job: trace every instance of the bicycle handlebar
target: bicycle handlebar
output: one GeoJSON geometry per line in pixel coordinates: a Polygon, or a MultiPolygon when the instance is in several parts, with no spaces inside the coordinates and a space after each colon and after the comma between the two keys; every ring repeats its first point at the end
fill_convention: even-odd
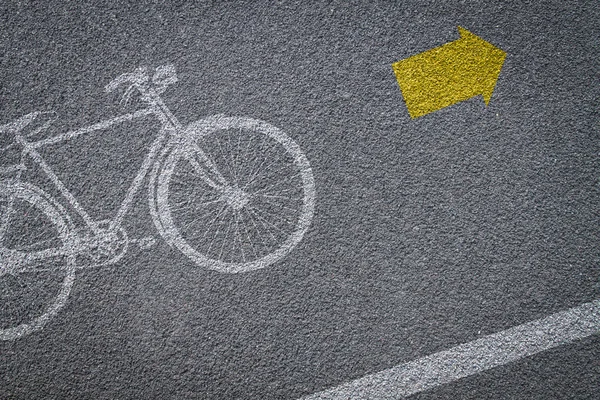
{"type": "Polygon", "coordinates": [[[148,81],[149,78],[146,67],[140,67],[133,72],[129,73],[125,73],[119,76],[105,86],[105,92],[109,93],[116,89],[119,86],[125,83],[130,83],[136,85],[140,85],[148,81]]]}

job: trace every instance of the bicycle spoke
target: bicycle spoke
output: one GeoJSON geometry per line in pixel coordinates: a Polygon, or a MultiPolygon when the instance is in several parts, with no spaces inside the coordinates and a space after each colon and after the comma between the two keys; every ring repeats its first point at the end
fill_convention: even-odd
{"type": "MultiPolygon", "coordinates": [[[[243,223],[249,243],[255,257],[257,257],[256,248],[255,250],[253,241],[250,237],[250,234],[248,230],[247,224],[244,221],[243,223]]],[[[243,216],[243,215],[240,211],[240,218],[244,217],[243,216]]]]}
{"type": "MultiPolygon", "coordinates": [[[[265,242],[262,234],[258,228],[258,227],[252,215],[250,210],[246,209],[245,210],[247,213],[254,226],[259,238],[260,238],[262,243],[263,243],[264,249],[268,249],[269,248],[265,242]]],[[[274,236],[271,233],[271,235],[275,241],[275,239],[274,236]]]]}
{"type": "Polygon", "coordinates": [[[227,238],[230,230],[231,224],[232,221],[230,219],[228,224],[224,239],[223,239],[218,259],[221,260],[222,258],[223,251],[226,241],[227,243],[227,238]]]}
{"type": "MultiPolygon", "coordinates": [[[[253,161],[253,165],[250,169],[249,180],[250,180],[254,173],[254,171],[257,171],[260,166],[256,169],[256,164],[259,163],[260,158],[258,157],[256,153],[256,149],[254,147],[253,151],[253,155],[252,159],[253,161]]],[[[261,148],[263,144],[264,146],[264,140],[266,139],[263,137],[265,136],[261,137],[261,148]]],[[[246,189],[248,185],[248,182],[243,186],[242,190],[246,189]]],[[[264,163],[264,157],[261,162],[261,164],[264,163]]]]}
{"type": "Polygon", "coordinates": [[[287,210],[291,211],[294,215],[295,214],[299,212],[299,210],[293,209],[291,208],[280,204],[272,201],[267,198],[266,197],[265,201],[272,205],[275,205],[287,210]]]}
{"type": "MultiPolygon", "coordinates": [[[[183,173],[180,173],[181,176],[173,176],[169,184],[170,187],[175,187],[180,186],[185,189],[189,187],[193,183],[194,187],[197,187],[199,181],[195,175],[191,174],[188,171],[187,175],[183,175],[183,173]],[[183,178],[187,178],[185,182],[183,178]]],[[[214,190],[214,188],[207,183],[203,178],[200,180],[206,188],[203,190],[214,190]]],[[[194,166],[190,164],[192,163],[187,164],[181,163],[185,165],[190,165],[195,172],[194,166]]]]}
{"type": "MultiPolygon", "coordinates": [[[[243,261],[245,264],[246,260],[246,259],[242,241],[239,229],[239,211],[235,209],[236,234],[236,236],[240,245],[240,249],[242,256],[243,261]]],[[[234,245],[235,247],[235,243],[234,241],[234,245]]]]}
{"type": "MultiPolygon", "coordinates": [[[[248,138],[246,148],[244,152],[243,160],[247,160],[248,158],[248,149],[250,148],[250,144],[253,142],[248,138]]],[[[240,131],[241,133],[241,129],[237,129],[240,131]]],[[[242,135],[240,133],[240,139],[242,135]]]]}
{"type": "Polygon", "coordinates": [[[304,199],[300,198],[294,198],[286,196],[275,195],[271,195],[261,194],[257,196],[268,198],[272,198],[289,200],[294,201],[301,201],[304,199]]]}
{"type": "MultiPolygon", "coordinates": [[[[190,222],[190,226],[192,223],[195,224],[202,225],[205,218],[208,218],[215,215],[215,210],[214,208],[212,209],[208,209],[203,213],[199,215],[194,215],[187,218],[192,222],[190,222]]],[[[227,203],[222,206],[227,207],[227,203]]]]}
{"type": "MultiPolygon", "coordinates": [[[[191,185],[192,189],[192,193],[190,195],[186,196],[186,201],[190,201],[191,199],[196,198],[197,193],[201,189],[194,183],[195,184],[186,183],[184,186],[184,190],[188,190],[191,185]]],[[[202,191],[202,196],[200,200],[202,201],[206,199],[206,197],[207,197],[220,193],[213,188],[203,188],[202,191]]]]}
{"type": "Polygon", "coordinates": [[[239,163],[238,164],[240,153],[241,153],[240,148],[242,135],[238,135],[238,141],[237,148],[234,165],[235,170],[236,174],[236,183],[240,184],[239,183],[239,177],[238,173],[242,172],[240,168],[238,167],[239,163]]]}
{"type": "MultiPolygon", "coordinates": [[[[278,156],[277,159],[273,160],[263,168],[261,169],[265,171],[266,172],[267,171],[274,172],[270,170],[271,166],[272,166],[281,160],[281,156],[278,156]]],[[[283,169],[284,168],[289,168],[289,165],[288,165],[284,163],[274,171],[279,171],[283,169]]],[[[260,169],[256,171],[256,175],[253,176],[252,182],[257,178],[260,176],[260,169]]],[[[248,186],[250,183],[249,181],[248,186]]]]}
{"type": "MultiPolygon", "coordinates": [[[[199,216],[194,214],[194,218],[190,222],[186,224],[186,228],[189,228],[194,222],[207,216],[214,213],[213,206],[221,200],[220,198],[215,198],[215,191],[204,191],[201,198],[197,201],[193,201],[199,188],[193,185],[191,196],[187,196],[179,201],[174,201],[171,207],[171,213],[184,212],[185,215],[189,215],[190,212],[195,213],[205,208],[209,210],[204,212],[199,216]]],[[[182,220],[181,223],[185,223],[182,220]]]]}
{"type": "MultiPolygon", "coordinates": [[[[203,223],[203,219],[210,216],[215,214],[214,210],[208,210],[197,218],[184,218],[183,220],[179,219],[178,223],[182,225],[182,232],[190,232],[190,238],[193,239],[200,239],[200,234],[195,235],[191,234],[192,232],[196,232],[198,230],[192,228],[195,226],[200,226],[207,227],[207,225],[203,223]]],[[[215,217],[208,226],[208,230],[210,230],[211,224],[214,224],[216,217],[215,217]]],[[[221,209],[217,216],[224,210],[225,204],[221,209]]],[[[205,231],[202,239],[205,237],[208,232],[205,231]]]]}
{"type": "Polygon", "coordinates": [[[229,128],[227,131],[228,141],[230,148],[229,154],[231,159],[232,173],[235,184],[238,184],[238,177],[236,171],[236,166],[233,154],[233,146],[231,146],[231,136],[229,128]]]}
{"type": "Polygon", "coordinates": [[[277,240],[271,231],[265,224],[264,222],[266,222],[269,224],[282,232],[284,232],[282,230],[276,227],[271,223],[270,223],[263,218],[256,212],[252,211],[253,210],[257,210],[258,212],[258,209],[252,208],[251,207],[249,211],[253,214],[253,215],[257,217],[257,218],[269,233],[271,236],[274,242],[277,242],[277,240]]]}
{"type": "Polygon", "coordinates": [[[251,193],[254,196],[259,195],[260,197],[261,193],[273,194],[282,193],[286,193],[292,191],[297,192],[298,190],[297,188],[293,188],[283,189],[279,191],[275,192],[272,192],[266,191],[270,189],[270,187],[268,187],[256,191],[251,193]]]}
{"type": "Polygon", "coordinates": [[[265,221],[275,228],[281,232],[285,234],[288,234],[280,228],[269,221],[265,218],[269,216],[275,216],[279,218],[279,219],[287,224],[292,224],[286,219],[285,219],[278,214],[276,213],[270,213],[264,210],[260,209],[256,207],[249,207],[252,209],[257,211],[266,216],[266,217],[262,217],[265,221]]]}
{"type": "MultiPolygon", "coordinates": [[[[189,218],[187,213],[183,217],[179,216],[177,218],[177,222],[182,225],[182,229],[185,231],[189,231],[190,230],[192,226],[199,224],[202,222],[201,218],[196,218],[196,216],[193,217],[195,218],[189,218]]],[[[209,209],[203,213],[201,217],[208,217],[208,216],[213,214],[214,212],[215,211],[209,209]]],[[[171,208],[171,213],[174,209],[175,208],[171,208]]],[[[183,208],[179,208],[180,210],[183,208]]]]}
{"type": "Polygon", "coordinates": [[[174,211],[181,211],[187,209],[185,208],[196,210],[202,209],[205,206],[217,203],[218,203],[224,200],[221,199],[214,199],[216,200],[212,200],[200,203],[195,203],[197,202],[191,203],[186,203],[182,202],[177,206],[171,209],[174,211]]]}
{"type": "Polygon", "coordinates": [[[275,187],[279,186],[284,183],[289,183],[289,180],[294,177],[300,175],[300,173],[297,173],[293,175],[284,180],[283,179],[279,180],[276,182],[265,187],[265,188],[252,192],[255,194],[260,192],[266,190],[274,189],[275,187]]]}
{"type": "Polygon", "coordinates": [[[207,227],[207,229],[202,237],[203,238],[205,238],[207,233],[221,215],[221,214],[227,210],[227,204],[224,204],[220,211],[219,212],[215,217],[209,224],[207,227]]]}
{"type": "Polygon", "coordinates": [[[231,179],[235,180],[235,177],[231,168],[228,163],[226,154],[225,153],[222,148],[220,141],[218,137],[216,137],[215,140],[219,149],[219,151],[221,155],[221,159],[222,159],[225,166],[229,171],[229,176],[230,174],[231,179]]]}
{"type": "MultiPolygon", "coordinates": [[[[184,220],[179,220],[178,222],[181,226],[182,232],[188,233],[192,239],[199,239],[201,234],[193,235],[193,232],[202,232],[201,229],[206,226],[203,222],[202,218],[187,218],[184,220]],[[196,229],[196,227],[200,227],[200,229],[196,229]]],[[[203,217],[209,217],[210,215],[214,215],[214,211],[208,211],[201,216],[203,217]]]]}
{"type": "MultiPolygon", "coordinates": [[[[219,225],[215,234],[215,235],[211,241],[208,248],[207,253],[210,253],[210,250],[215,240],[218,236],[220,229],[220,225],[219,225]]],[[[225,212],[220,215],[224,216],[228,213],[226,212],[225,212]]],[[[227,208],[226,206],[225,211],[228,211],[228,207],[227,208]]]]}
{"type": "MultiPolygon", "coordinates": [[[[261,176],[261,170],[268,170],[275,162],[280,160],[280,156],[278,156],[276,160],[271,160],[271,161],[266,167],[262,168],[261,168],[264,163],[267,159],[268,158],[264,157],[261,163],[253,173],[251,174],[249,179],[243,188],[244,190],[254,182],[257,178],[261,176]]],[[[279,170],[283,167],[281,167],[277,169],[279,170]]]]}

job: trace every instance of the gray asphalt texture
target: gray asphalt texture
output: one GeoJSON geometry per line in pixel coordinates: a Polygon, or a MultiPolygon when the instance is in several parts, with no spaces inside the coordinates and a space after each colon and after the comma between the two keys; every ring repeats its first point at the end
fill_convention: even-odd
{"type": "MultiPolygon", "coordinates": [[[[276,2],[193,2],[179,4],[23,2],[0,5],[0,123],[8,122],[31,111],[54,109],[62,118],[54,125],[59,132],[119,115],[118,95],[106,95],[102,87],[122,72],[173,63],[181,80],[162,96],[171,109],[185,124],[218,112],[262,119],[282,129],[300,145],[310,161],[316,181],[317,199],[314,221],[302,242],[281,262],[262,270],[233,276],[201,269],[161,240],[150,251],[131,250],[118,265],[79,272],[67,306],[43,330],[16,341],[0,343],[0,398],[5,399],[197,399],[295,399],[600,297],[600,224],[599,33],[600,8],[595,2],[276,2]],[[478,97],[411,121],[390,64],[458,38],[457,26],[462,26],[509,53],[488,108],[478,97]]],[[[420,399],[474,398],[523,399],[595,399],[600,389],[600,338],[592,337],[413,396],[420,399]]],[[[110,216],[125,190],[112,184],[136,171],[150,136],[144,127],[76,147],[54,148],[44,156],[63,168],[61,177],[99,216],[110,216]]],[[[128,226],[130,237],[155,234],[147,210],[146,192],[142,192],[128,226]]]]}

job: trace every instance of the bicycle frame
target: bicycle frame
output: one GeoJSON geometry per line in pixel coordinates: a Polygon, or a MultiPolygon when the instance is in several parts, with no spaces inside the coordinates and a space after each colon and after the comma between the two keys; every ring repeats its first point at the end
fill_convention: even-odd
{"type": "MultiPolygon", "coordinates": [[[[158,117],[162,127],[149,148],[148,153],[130,185],[125,197],[116,214],[110,221],[108,231],[115,232],[120,228],[124,218],[130,209],[135,198],[151,168],[169,143],[168,136],[178,141],[184,136],[184,130],[182,125],[166,106],[156,91],[152,88],[137,87],[142,94],[142,99],[149,103],[150,107],[131,113],[123,115],[46,139],[35,142],[28,142],[20,132],[15,133],[16,140],[23,148],[23,154],[29,156],[43,171],[77,214],[82,218],[88,228],[95,234],[99,234],[101,229],[75,197],[60,180],[38,151],[41,147],[66,141],[79,136],[106,129],[114,125],[151,115],[158,117]]],[[[192,143],[194,155],[198,155],[203,165],[194,158],[190,152],[186,153],[186,157],[192,164],[202,179],[212,186],[218,188],[227,187],[227,183],[215,166],[202,150],[192,143]],[[219,183],[210,178],[210,174],[215,176],[219,183]]]]}
{"type": "Polygon", "coordinates": [[[154,244],[154,237],[130,239],[122,225],[141,187],[147,182],[150,216],[159,234],[169,246],[178,250],[198,266],[224,273],[240,273],[264,268],[282,259],[299,243],[312,220],[315,196],[314,179],[308,160],[298,145],[286,134],[268,122],[241,116],[212,115],[183,126],[159,97],[168,85],[177,82],[174,66],[158,66],[151,79],[144,67],[117,77],[104,87],[108,93],[126,84],[125,99],[135,88],[147,105],[143,109],[37,141],[31,138],[47,129],[54,118],[41,120],[39,112],[33,112],[0,127],[0,134],[8,132],[12,144],[0,150],[16,149],[21,161],[0,169],[1,174],[8,172],[11,177],[0,181],[0,273],[3,294],[19,317],[16,321],[7,313],[9,326],[0,320],[0,340],[13,340],[39,330],[64,307],[74,282],[76,270],[116,264],[126,253],[130,243],[137,243],[142,250],[154,244]],[[94,220],[41,155],[40,148],[68,141],[80,136],[106,130],[112,126],[150,116],[161,127],[154,137],[115,214],[108,220],[94,220]],[[39,309],[36,301],[33,313],[21,305],[36,299],[37,293],[21,293],[19,289],[28,286],[22,284],[20,274],[44,284],[47,276],[36,274],[49,270],[52,295],[43,297],[44,309],[39,309]],[[54,196],[24,178],[28,158],[41,170],[41,174],[49,179],[60,195],[54,196]],[[45,229],[36,232],[40,226],[27,221],[40,221],[40,215],[45,229]],[[171,185],[181,174],[184,185],[171,185]],[[230,147],[220,146],[224,134],[230,147]],[[218,165],[228,178],[221,174],[218,165]]]}

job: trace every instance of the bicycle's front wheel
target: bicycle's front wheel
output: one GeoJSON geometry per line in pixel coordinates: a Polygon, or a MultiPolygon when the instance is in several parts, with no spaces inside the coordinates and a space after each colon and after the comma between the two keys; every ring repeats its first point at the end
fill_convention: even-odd
{"type": "Polygon", "coordinates": [[[61,209],[50,201],[41,190],[32,185],[18,182],[0,183],[0,340],[13,340],[43,328],[46,324],[65,304],[71,290],[75,276],[75,265],[74,256],[63,251],[68,241],[70,227],[64,217],[61,209]]]}
{"type": "Polygon", "coordinates": [[[312,170],[306,157],[295,142],[280,130],[265,122],[249,118],[215,116],[191,124],[186,130],[186,145],[174,148],[164,162],[158,181],[156,195],[158,213],[166,240],[180,250],[198,265],[222,272],[235,273],[263,268],[283,258],[299,243],[310,225],[314,211],[315,187],[312,170]],[[200,149],[227,182],[226,186],[217,188],[198,174],[193,148],[200,149]]]}

